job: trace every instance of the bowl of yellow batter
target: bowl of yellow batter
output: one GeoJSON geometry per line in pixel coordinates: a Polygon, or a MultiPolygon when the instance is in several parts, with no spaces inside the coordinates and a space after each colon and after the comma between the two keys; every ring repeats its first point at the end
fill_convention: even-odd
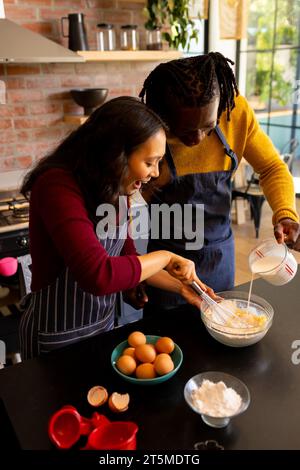
{"type": "Polygon", "coordinates": [[[261,340],[266,335],[272,324],[274,313],[273,307],[264,299],[256,295],[252,295],[248,304],[248,292],[232,291],[225,291],[217,294],[223,299],[219,305],[226,307],[226,311],[232,312],[232,316],[228,315],[224,317],[220,317],[213,307],[203,300],[201,304],[201,317],[209,334],[215,339],[223,344],[234,347],[242,347],[254,344],[261,340]]]}

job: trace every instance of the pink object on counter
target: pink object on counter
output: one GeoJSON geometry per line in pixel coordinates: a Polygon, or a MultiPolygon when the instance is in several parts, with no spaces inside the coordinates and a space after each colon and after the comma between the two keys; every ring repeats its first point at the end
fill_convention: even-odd
{"type": "Polygon", "coordinates": [[[0,275],[7,277],[14,275],[17,271],[18,266],[18,262],[16,258],[10,257],[5,257],[7,258],[2,258],[0,261],[0,275]]]}

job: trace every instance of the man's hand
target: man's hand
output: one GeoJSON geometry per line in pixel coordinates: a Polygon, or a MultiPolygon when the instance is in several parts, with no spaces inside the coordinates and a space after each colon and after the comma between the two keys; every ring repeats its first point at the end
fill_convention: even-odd
{"type": "Polygon", "coordinates": [[[292,249],[296,251],[300,252],[300,235],[299,235],[297,240],[293,246],[292,249]]]}
{"type": "MultiPolygon", "coordinates": [[[[182,284],[181,294],[184,299],[190,304],[200,309],[202,299],[194,290],[194,289],[189,286],[185,284],[182,284]]],[[[202,283],[206,292],[212,299],[216,301],[220,301],[221,297],[217,296],[214,292],[213,289],[202,283]]]]}
{"type": "Polygon", "coordinates": [[[123,292],[123,300],[134,308],[136,309],[140,309],[144,307],[145,303],[148,302],[148,298],[145,289],[145,283],[140,283],[139,285],[132,289],[123,292]]]}
{"type": "Polygon", "coordinates": [[[274,227],[274,235],[278,243],[286,243],[288,247],[298,251],[300,251],[300,242],[298,240],[300,233],[300,227],[299,223],[292,220],[292,219],[287,218],[279,221],[274,227]]]}

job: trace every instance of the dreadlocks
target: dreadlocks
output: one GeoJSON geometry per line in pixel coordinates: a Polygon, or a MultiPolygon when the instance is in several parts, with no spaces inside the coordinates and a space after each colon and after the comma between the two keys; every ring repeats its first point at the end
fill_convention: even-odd
{"type": "Polygon", "coordinates": [[[219,89],[220,101],[218,112],[218,118],[226,109],[227,115],[227,120],[230,121],[230,113],[235,106],[234,99],[239,93],[235,77],[229,64],[235,64],[230,59],[226,58],[221,54],[217,52],[205,55],[182,59],[172,61],[158,65],[148,76],[139,95],[143,101],[162,116],[167,122],[168,112],[166,101],[170,99],[177,99],[183,105],[187,107],[192,107],[203,106],[207,104],[217,95],[219,89]]]}

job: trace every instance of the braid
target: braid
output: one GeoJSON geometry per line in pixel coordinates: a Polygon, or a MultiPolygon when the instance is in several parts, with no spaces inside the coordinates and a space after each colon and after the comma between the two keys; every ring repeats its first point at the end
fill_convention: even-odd
{"type": "Polygon", "coordinates": [[[192,107],[203,106],[207,104],[216,96],[218,87],[220,91],[220,101],[218,113],[219,117],[226,109],[227,115],[227,120],[230,120],[230,113],[235,106],[234,99],[239,93],[234,74],[229,64],[233,64],[233,62],[218,52],[205,55],[176,60],[161,64],[154,69],[145,80],[143,87],[139,95],[143,101],[161,115],[166,121],[168,112],[167,103],[170,99],[179,101],[183,105],[187,107],[192,107]]]}
{"type": "Polygon", "coordinates": [[[230,120],[230,112],[234,109],[235,105],[234,98],[239,95],[239,92],[235,77],[231,67],[230,68],[229,63],[233,65],[235,63],[218,52],[215,53],[209,53],[208,55],[211,59],[214,64],[214,71],[217,78],[220,89],[220,96],[219,115],[226,110],[227,112],[227,120],[230,120]]]}

